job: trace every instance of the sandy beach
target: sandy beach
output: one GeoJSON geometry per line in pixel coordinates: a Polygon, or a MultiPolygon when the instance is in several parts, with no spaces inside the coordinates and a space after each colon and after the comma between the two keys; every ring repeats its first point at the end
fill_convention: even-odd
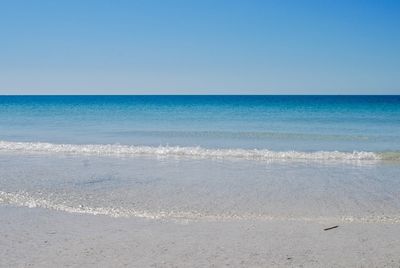
{"type": "Polygon", "coordinates": [[[399,226],[395,224],[373,224],[347,223],[328,231],[322,230],[332,223],[276,221],[191,222],[186,224],[156,220],[112,218],[103,216],[82,215],[41,209],[19,208],[1,205],[0,210],[0,250],[1,254],[0,267],[178,267],[333,267],[399,267],[400,261],[399,226]]]}

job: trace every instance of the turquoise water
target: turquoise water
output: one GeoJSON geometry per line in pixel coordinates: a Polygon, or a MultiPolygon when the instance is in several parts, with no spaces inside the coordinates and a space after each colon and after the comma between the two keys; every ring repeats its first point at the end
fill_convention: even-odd
{"type": "Polygon", "coordinates": [[[400,96],[1,96],[0,101],[0,140],[5,141],[44,142],[70,144],[112,144],[160,146],[200,146],[206,148],[224,148],[265,149],[277,151],[339,151],[350,152],[355,150],[377,152],[400,151],[400,96]]]}
{"type": "Polygon", "coordinates": [[[400,96],[36,96],[2,96],[0,100],[0,205],[38,207],[72,213],[94,214],[115,217],[140,217],[153,220],[200,221],[263,221],[278,220],[323,222],[330,225],[354,222],[365,224],[369,223],[400,224],[400,96]]]}

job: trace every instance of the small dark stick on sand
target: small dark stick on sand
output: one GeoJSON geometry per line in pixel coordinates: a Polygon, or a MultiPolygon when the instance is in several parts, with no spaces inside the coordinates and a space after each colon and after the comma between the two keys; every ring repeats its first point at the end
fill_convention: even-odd
{"type": "Polygon", "coordinates": [[[325,228],[324,231],[326,231],[340,227],[337,225],[336,226],[328,227],[330,228],[325,228]]]}

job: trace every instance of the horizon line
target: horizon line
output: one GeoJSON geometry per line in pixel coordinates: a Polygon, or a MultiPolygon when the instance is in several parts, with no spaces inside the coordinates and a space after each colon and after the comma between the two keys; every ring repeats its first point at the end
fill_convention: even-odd
{"type": "Polygon", "coordinates": [[[59,94],[41,94],[43,93],[35,94],[1,94],[0,92],[0,97],[7,96],[400,96],[400,94],[389,94],[385,93],[381,94],[327,94],[307,94],[309,93],[303,94],[140,94],[142,93],[136,94],[102,94],[104,93],[98,94],[59,94]]]}

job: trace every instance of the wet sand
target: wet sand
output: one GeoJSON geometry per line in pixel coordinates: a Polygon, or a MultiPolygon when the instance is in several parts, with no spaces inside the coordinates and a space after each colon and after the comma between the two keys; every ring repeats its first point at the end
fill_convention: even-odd
{"type": "Polygon", "coordinates": [[[336,224],[333,222],[313,222],[276,220],[266,221],[254,221],[192,222],[185,223],[162,220],[154,220],[134,218],[115,218],[104,216],[74,214],[38,208],[29,208],[0,205],[0,267],[221,267],[225,266],[236,267],[400,267],[399,224],[381,223],[341,223],[338,228],[327,231],[322,230],[336,224]]]}

